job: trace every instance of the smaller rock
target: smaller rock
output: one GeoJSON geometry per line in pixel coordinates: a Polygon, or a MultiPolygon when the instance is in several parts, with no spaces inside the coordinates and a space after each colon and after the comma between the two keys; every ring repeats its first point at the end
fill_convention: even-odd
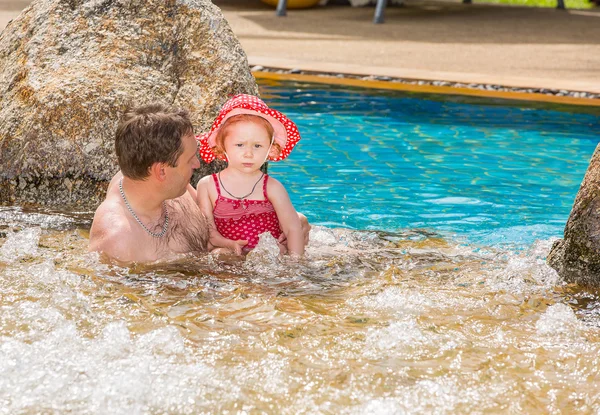
{"type": "Polygon", "coordinates": [[[69,178],[65,178],[65,180],[63,182],[65,186],[68,190],[70,192],[72,192],[72,189],[73,185],[70,179],[69,178]]]}

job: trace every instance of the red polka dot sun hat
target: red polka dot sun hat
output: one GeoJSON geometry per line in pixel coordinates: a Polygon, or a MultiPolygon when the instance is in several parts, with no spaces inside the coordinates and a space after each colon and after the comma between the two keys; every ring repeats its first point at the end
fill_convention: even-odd
{"type": "Polygon", "coordinates": [[[257,115],[267,120],[272,126],[274,130],[274,140],[281,147],[281,151],[279,155],[275,157],[268,157],[272,161],[279,161],[285,159],[291,152],[297,143],[301,138],[296,124],[279,111],[270,108],[259,98],[255,96],[244,94],[240,94],[233,97],[226,102],[215,120],[209,132],[200,135],[195,138],[200,142],[199,152],[202,158],[205,162],[209,163],[218,158],[225,159],[214,154],[212,149],[216,144],[216,137],[219,129],[225,120],[235,115],[246,114],[257,115]]]}

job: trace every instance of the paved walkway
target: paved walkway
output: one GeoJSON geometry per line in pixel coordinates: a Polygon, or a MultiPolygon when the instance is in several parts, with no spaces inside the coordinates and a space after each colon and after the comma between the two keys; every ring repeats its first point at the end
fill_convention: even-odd
{"type": "MultiPolygon", "coordinates": [[[[276,18],[273,9],[257,0],[212,0],[222,10],[248,55],[250,64],[291,69],[295,68],[320,72],[333,72],[455,82],[497,84],[506,86],[557,89],[600,93],[600,9],[582,11],[509,7],[482,4],[464,5],[457,0],[442,2],[408,0],[406,7],[387,7],[385,25],[372,25],[374,9],[334,5],[305,10],[289,10],[286,18],[276,18]]],[[[29,0],[0,0],[0,30],[28,4],[29,0]]]]}
{"type": "Polygon", "coordinates": [[[381,75],[401,78],[495,84],[507,86],[555,89],[600,93],[600,9],[580,11],[498,6],[481,4],[464,5],[457,1],[409,1],[405,7],[387,7],[385,24],[375,26],[372,22],[374,8],[354,8],[347,6],[327,6],[304,10],[289,10],[287,17],[279,18],[274,15],[274,10],[257,0],[213,0],[221,9],[241,42],[252,65],[368,75],[381,75]]]}
{"type": "Polygon", "coordinates": [[[29,0],[0,0],[0,30],[4,29],[10,20],[18,16],[19,14],[30,2],[29,0]]]}

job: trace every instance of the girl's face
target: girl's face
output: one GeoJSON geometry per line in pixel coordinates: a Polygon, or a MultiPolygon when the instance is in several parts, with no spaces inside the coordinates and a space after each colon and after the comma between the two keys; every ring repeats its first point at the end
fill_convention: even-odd
{"type": "Polygon", "coordinates": [[[259,124],[251,121],[241,121],[230,126],[227,131],[224,141],[224,148],[228,160],[229,166],[237,169],[241,171],[250,173],[259,170],[262,165],[266,160],[269,150],[271,142],[271,137],[265,128],[259,124]]]}

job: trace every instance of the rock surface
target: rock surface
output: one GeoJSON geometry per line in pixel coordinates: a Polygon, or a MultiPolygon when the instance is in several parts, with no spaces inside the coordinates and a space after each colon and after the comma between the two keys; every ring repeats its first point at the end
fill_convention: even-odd
{"type": "Polygon", "coordinates": [[[258,94],[256,83],[249,70],[246,55],[219,9],[208,0],[35,0],[0,35],[0,204],[31,203],[59,206],[72,205],[93,209],[102,200],[109,180],[118,168],[114,151],[114,133],[119,117],[127,106],[160,101],[188,108],[197,133],[208,129],[219,108],[231,94],[242,93],[258,94]]]}
{"type": "Polygon", "coordinates": [[[573,282],[586,287],[600,287],[600,144],[593,155],[576,198],[564,231],[564,239],[555,242],[547,259],[548,264],[556,270],[562,278],[569,282],[573,282]]]}

